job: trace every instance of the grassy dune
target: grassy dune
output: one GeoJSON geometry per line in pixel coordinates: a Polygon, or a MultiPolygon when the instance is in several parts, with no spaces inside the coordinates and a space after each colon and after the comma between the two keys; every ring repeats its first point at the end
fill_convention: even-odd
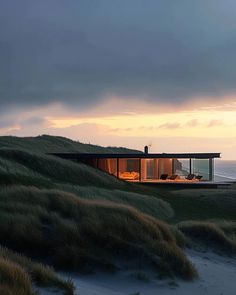
{"type": "Polygon", "coordinates": [[[216,224],[212,222],[190,221],[186,221],[178,224],[178,228],[188,237],[189,237],[198,243],[200,242],[207,247],[223,251],[229,255],[236,255],[236,240],[232,236],[230,237],[226,234],[232,230],[232,224],[227,224],[229,225],[224,224],[224,230],[220,228],[220,224],[216,224]]]}
{"type": "Polygon", "coordinates": [[[2,184],[21,184],[39,186],[53,187],[53,183],[65,183],[83,185],[91,185],[91,183],[95,186],[99,187],[116,188],[121,188],[126,186],[126,183],[120,181],[114,177],[82,164],[75,163],[71,161],[61,159],[56,157],[33,153],[27,151],[4,149],[0,149],[0,175],[2,184]]]}
{"type": "Polygon", "coordinates": [[[0,149],[0,183],[10,186],[17,185],[32,186],[40,188],[56,189],[62,191],[71,192],[85,199],[106,200],[118,203],[130,205],[137,209],[156,217],[166,219],[172,217],[174,213],[170,205],[166,202],[155,197],[131,192],[134,188],[131,184],[120,181],[114,177],[85,165],[50,156],[23,151],[4,149],[0,149]]]}
{"type": "Polygon", "coordinates": [[[96,153],[129,153],[133,152],[137,153],[141,151],[128,149],[123,147],[102,147],[97,145],[87,144],[80,143],[79,141],[74,141],[64,137],[56,136],[43,135],[35,137],[26,137],[4,136],[0,136],[0,145],[2,148],[19,149],[23,149],[29,151],[40,153],[68,152],[96,153]]]}
{"type": "Polygon", "coordinates": [[[1,247],[0,250],[0,295],[36,295],[36,292],[34,290],[33,285],[40,287],[52,287],[57,288],[63,290],[65,295],[74,295],[74,287],[71,281],[67,281],[57,276],[53,269],[40,263],[33,262],[32,260],[22,255],[16,253],[5,248],[1,247]]]}
{"type": "Polygon", "coordinates": [[[68,294],[73,294],[73,285],[57,277],[52,269],[35,262],[27,257],[33,257],[55,268],[88,272],[98,269],[113,271],[120,267],[119,261],[135,260],[140,265],[151,264],[159,274],[190,279],[197,277],[196,271],[185,255],[183,249],[190,241],[210,245],[216,244],[226,252],[235,255],[235,242],[236,226],[234,221],[236,204],[234,196],[236,191],[214,190],[200,190],[170,191],[144,187],[118,180],[114,177],[85,165],[43,154],[47,152],[71,151],[88,152],[133,152],[122,148],[105,148],[74,142],[65,138],[48,136],[42,136],[33,138],[0,137],[0,212],[0,279],[0,294],[34,294],[34,285],[54,286],[63,290],[68,294]],[[26,258],[16,253],[23,253],[26,258]],[[16,275],[15,283],[11,283],[16,275]],[[14,293],[17,287],[18,293],[14,293]]]}
{"type": "Polygon", "coordinates": [[[85,200],[73,194],[54,190],[41,190],[36,188],[22,187],[11,187],[0,191],[0,243],[10,248],[14,247],[19,251],[34,254],[38,253],[52,259],[51,264],[61,268],[91,271],[95,266],[102,269],[116,269],[116,257],[145,257],[145,261],[149,260],[159,270],[165,270],[168,274],[180,276],[187,279],[193,278],[196,274],[194,269],[178,246],[174,235],[170,227],[165,223],[139,211],[130,206],[106,201],[85,200]],[[9,238],[9,230],[12,234],[9,238]]]}
{"type": "Polygon", "coordinates": [[[233,186],[228,188],[206,189],[189,189],[173,191],[162,191],[162,193],[158,192],[158,197],[170,203],[175,212],[175,216],[173,216],[171,222],[178,222],[186,220],[211,220],[213,219],[228,220],[228,221],[236,219],[236,188],[233,186]]]}

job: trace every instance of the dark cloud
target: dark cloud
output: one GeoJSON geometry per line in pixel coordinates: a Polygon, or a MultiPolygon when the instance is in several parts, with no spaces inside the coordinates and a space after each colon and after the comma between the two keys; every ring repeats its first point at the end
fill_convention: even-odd
{"type": "Polygon", "coordinates": [[[36,125],[36,126],[48,124],[48,120],[42,117],[32,116],[34,117],[30,117],[24,120],[20,120],[19,123],[20,121],[21,126],[26,126],[30,125],[32,126],[36,125]]]}
{"type": "Polygon", "coordinates": [[[16,121],[15,120],[10,118],[11,119],[5,118],[2,119],[1,117],[0,122],[0,129],[5,128],[6,128],[10,127],[16,124],[16,121]]]}
{"type": "Polygon", "coordinates": [[[143,97],[150,101],[180,103],[199,95],[219,96],[235,92],[236,62],[236,4],[234,0],[183,0],[179,1],[163,0],[124,0],[120,1],[100,0],[66,0],[1,0],[0,5],[0,98],[1,108],[14,105],[39,105],[57,101],[82,107],[97,103],[107,95],[143,97]]]}

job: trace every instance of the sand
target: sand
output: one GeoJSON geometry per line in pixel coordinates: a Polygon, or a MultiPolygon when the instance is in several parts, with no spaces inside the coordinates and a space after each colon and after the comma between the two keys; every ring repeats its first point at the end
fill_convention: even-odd
{"type": "MultiPolygon", "coordinates": [[[[132,294],[147,295],[155,295],[159,294],[166,295],[172,294],[177,295],[199,295],[203,294],[210,295],[236,295],[236,259],[218,255],[211,252],[202,253],[194,251],[188,251],[187,254],[189,258],[195,265],[199,274],[199,279],[192,282],[183,282],[185,281],[175,279],[161,280],[157,278],[156,274],[148,270],[142,271],[142,275],[145,272],[146,280],[145,277],[141,280],[137,278],[137,271],[121,271],[115,274],[110,274],[98,273],[86,276],[78,275],[70,275],[76,286],[78,295],[128,295],[132,294]]],[[[53,292],[47,293],[41,292],[42,295],[61,294],[53,292]]]]}

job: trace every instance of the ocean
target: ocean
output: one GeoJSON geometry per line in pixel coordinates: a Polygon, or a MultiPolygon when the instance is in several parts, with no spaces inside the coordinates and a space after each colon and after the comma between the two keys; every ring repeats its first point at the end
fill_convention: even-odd
{"type": "Polygon", "coordinates": [[[215,162],[215,169],[214,173],[215,177],[215,181],[223,181],[223,180],[227,181],[236,180],[236,160],[233,161],[229,160],[216,159],[215,162]]]}

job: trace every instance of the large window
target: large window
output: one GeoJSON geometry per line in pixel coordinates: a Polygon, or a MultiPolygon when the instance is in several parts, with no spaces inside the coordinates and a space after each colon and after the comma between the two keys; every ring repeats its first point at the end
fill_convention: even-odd
{"type": "Polygon", "coordinates": [[[118,174],[119,178],[126,180],[134,181],[138,181],[140,178],[140,159],[119,159],[119,170],[118,174]]]}
{"type": "Polygon", "coordinates": [[[125,180],[132,181],[141,181],[174,180],[191,180],[195,181],[197,180],[206,181],[213,180],[213,159],[189,159],[151,158],[146,158],[142,159],[138,158],[112,158],[104,159],[101,158],[97,159],[93,159],[86,162],[88,164],[94,167],[96,167],[108,173],[125,180]]]}
{"type": "Polygon", "coordinates": [[[210,160],[208,159],[192,159],[192,173],[202,178],[200,179],[203,180],[209,180],[211,179],[210,170],[210,160]]]}
{"type": "Polygon", "coordinates": [[[190,159],[174,159],[173,167],[174,169],[173,174],[178,175],[180,179],[185,179],[190,173],[190,159]]]}
{"type": "Polygon", "coordinates": [[[173,160],[171,159],[164,159],[166,158],[161,159],[157,159],[153,158],[155,159],[142,159],[141,162],[141,180],[143,181],[147,180],[147,181],[151,180],[166,179],[172,175],[173,173],[173,160]]]}
{"type": "Polygon", "coordinates": [[[163,176],[168,177],[168,178],[172,176],[173,172],[173,159],[171,159],[167,158],[169,159],[162,158],[164,159],[159,159],[158,164],[158,170],[159,178],[162,179],[163,179],[163,176]]]}
{"type": "Polygon", "coordinates": [[[141,180],[143,181],[147,180],[151,180],[158,179],[159,175],[158,169],[158,165],[159,159],[141,159],[141,180]]]}
{"type": "Polygon", "coordinates": [[[117,176],[117,159],[113,159],[112,158],[108,159],[97,159],[97,162],[98,168],[110,174],[117,176]]]}

